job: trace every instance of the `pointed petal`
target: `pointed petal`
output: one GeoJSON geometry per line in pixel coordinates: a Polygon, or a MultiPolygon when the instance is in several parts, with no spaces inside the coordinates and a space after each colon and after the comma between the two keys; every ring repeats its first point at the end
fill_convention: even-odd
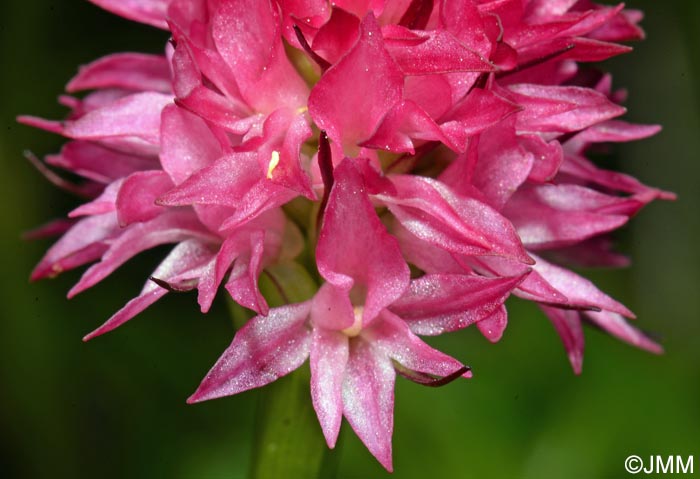
{"type": "MultiPolygon", "coordinates": [[[[442,377],[448,376],[463,368],[463,364],[451,357],[429,346],[414,334],[407,324],[399,317],[387,311],[383,311],[381,317],[366,333],[372,337],[374,350],[382,350],[384,354],[404,367],[416,372],[442,377]]],[[[471,377],[471,373],[467,371],[461,377],[471,377]]]]}
{"type": "Polygon", "coordinates": [[[405,320],[414,333],[422,335],[436,335],[461,329],[487,318],[500,308],[511,292],[530,272],[518,276],[499,278],[487,278],[482,276],[462,274],[428,274],[412,281],[409,290],[398,300],[390,306],[390,310],[405,320]]]}
{"type": "Polygon", "coordinates": [[[108,11],[128,19],[154,26],[162,29],[167,30],[166,15],[168,5],[171,0],[88,0],[108,11]]]}
{"type": "Polygon", "coordinates": [[[168,93],[172,91],[169,66],[166,58],[161,55],[153,55],[137,53],[119,53],[103,57],[87,65],[80,67],[79,73],[66,85],[66,92],[73,92],[90,89],[113,88],[141,91],[153,91],[168,93]]]}
{"type": "Polygon", "coordinates": [[[369,138],[381,119],[391,107],[401,99],[403,84],[403,75],[384,48],[381,32],[373,16],[369,13],[362,22],[360,38],[352,50],[336,64],[327,71],[312,90],[308,101],[309,111],[316,124],[322,129],[328,132],[328,136],[335,142],[343,146],[346,152],[356,152],[358,143],[369,138]]]}
{"type": "Polygon", "coordinates": [[[243,257],[239,257],[235,263],[225,287],[231,296],[235,301],[243,306],[263,315],[267,315],[269,311],[269,307],[264,297],[258,287],[258,278],[262,272],[263,268],[263,257],[266,252],[264,248],[264,239],[267,234],[263,231],[257,230],[252,233],[250,237],[249,252],[243,257]]]}
{"type": "Polygon", "coordinates": [[[269,0],[241,0],[233,2],[222,2],[212,20],[212,34],[216,48],[231,69],[247,103],[257,111],[268,113],[282,106],[294,109],[304,106],[308,92],[306,85],[287,59],[281,39],[281,26],[277,11],[277,5],[269,0]]]}
{"type": "Polygon", "coordinates": [[[540,305],[540,307],[551,321],[560,337],[564,345],[568,357],[575,374],[581,374],[582,370],[584,347],[584,337],[581,323],[580,312],[572,310],[567,310],[548,306],[540,305]]]}
{"type": "Polygon", "coordinates": [[[362,178],[354,166],[352,160],[346,159],[334,171],[335,180],[324,215],[316,252],[317,263],[320,274],[331,283],[341,287],[348,284],[347,278],[351,278],[355,287],[367,294],[364,304],[363,323],[368,323],[384,308],[400,297],[408,285],[409,279],[409,269],[402,256],[396,239],[389,235],[376,214],[367,194],[362,178]]]}
{"type": "Polygon", "coordinates": [[[507,311],[504,305],[494,311],[491,315],[477,322],[476,324],[481,333],[491,342],[494,343],[498,342],[501,338],[507,325],[507,311]]]}
{"type": "Polygon", "coordinates": [[[330,448],[335,447],[342,420],[343,407],[342,392],[343,380],[349,355],[348,337],[340,332],[328,330],[320,327],[315,327],[312,334],[312,340],[310,356],[311,374],[311,392],[314,408],[318,417],[327,443],[330,448]]]}
{"type": "Polygon", "coordinates": [[[516,228],[523,244],[532,249],[538,249],[567,246],[618,228],[628,221],[628,208],[637,209],[643,204],[637,200],[603,194],[591,189],[576,185],[565,184],[561,185],[540,185],[535,187],[521,188],[511,199],[502,212],[508,217],[516,228]]]}
{"type": "Polygon", "coordinates": [[[567,296],[569,305],[574,307],[595,308],[620,314],[634,319],[634,314],[622,304],[616,301],[601,291],[590,281],[570,271],[547,262],[539,257],[532,255],[536,262],[533,266],[533,274],[539,275],[543,278],[552,286],[567,296]]]}
{"type": "Polygon", "coordinates": [[[194,394],[188,400],[188,404],[231,395],[268,384],[298,368],[308,358],[311,345],[311,333],[305,324],[308,315],[309,307],[308,302],[271,309],[268,316],[258,316],[248,321],[244,327],[237,332],[231,344],[208,373],[194,394]]]}
{"type": "Polygon", "coordinates": [[[169,105],[163,110],[161,132],[161,145],[160,158],[163,169],[168,173],[175,184],[180,184],[198,170],[212,163],[222,156],[222,150],[212,131],[202,119],[174,105],[169,105]]]}
{"type": "Polygon", "coordinates": [[[106,240],[112,237],[119,230],[115,213],[107,213],[102,215],[91,216],[79,221],[50,248],[31,274],[31,279],[36,280],[57,275],[65,271],[98,259],[107,248],[106,240]]]}
{"type": "Polygon", "coordinates": [[[151,220],[163,212],[165,208],[154,203],[157,198],[173,187],[173,183],[165,172],[161,170],[137,172],[125,179],[120,188],[116,198],[116,207],[120,226],[124,227],[133,223],[151,220]]]}
{"type": "Polygon", "coordinates": [[[204,240],[211,240],[210,233],[206,230],[192,213],[188,211],[174,211],[163,214],[148,222],[132,224],[110,243],[109,248],[103,256],[100,262],[94,265],[85,272],[78,283],[69,292],[67,296],[71,297],[93,286],[110,274],[130,258],[143,251],[162,244],[177,242],[193,238],[200,238],[204,240]]]}
{"type": "Polygon", "coordinates": [[[115,101],[109,105],[89,112],[77,120],[66,124],[64,134],[74,139],[95,140],[112,137],[135,137],[155,145],[159,145],[160,137],[160,121],[162,109],[173,100],[170,96],[159,93],[149,92],[130,95],[115,101]]]}
{"type": "MultiPolygon", "coordinates": [[[[160,264],[151,276],[168,281],[186,274],[199,266],[213,255],[206,246],[194,240],[179,243],[160,264]]],[[[154,282],[149,280],[139,295],[131,300],[101,326],[83,338],[84,342],[113,330],[125,323],[154,303],[169,291],[159,286],[154,282]]]]}
{"type": "Polygon", "coordinates": [[[639,348],[657,354],[663,353],[663,347],[649,338],[640,330],[630,325],[622,315],[609,311],[595,312],[586,310],[583,314],[596,325],[605,331],[621,340],[639,348]]]}
{"type": "Polygon", "coordinates": [[[531,263],[510,222],[486,204],[473,198],[455,195],[446,185],[428,178],[405,175],[396,175],[391,178],[398,191],[397,196],[377,195],[377,199],[385,203],[405,228],[421,239],[453,253],[468,255],[480,254],[499,255],[513,258],[524,263],[531,263]]]}
{"type": "Polygon", "coordinates": [[[518,114],[518,130],[524,132],[552,132],[563,133],[577,131],[600,122],[622,115],[626,110],[622,107],[611,102],[605,95],[588,88],[568,86],[551,86],[528,84],[521,84],[508,87],[513,96],[513,100],[524,107],[523,111],[518,114]]]}
{"type": "Polygon", "coordinates": [[[369,342],[359,338],[351,343],[348,363],[342,389],[343,403],[343,413],[358,436],[368,449],[387,470],[392,471],[391,446],[391,438],[393,431],[393,415],[395,371],[390,359],[381,352],[375,351],[369,342]]]}
{"type": "Polygon", "coordinates": [[[46,156],[47,164],[65,169],[91,180],[106,184],[140,170],[154,169],[158,166],[157,158],[127,154],[103,147],[94,142],[82,141],[70,141],[64,145],[59,154],[46,156]]]}

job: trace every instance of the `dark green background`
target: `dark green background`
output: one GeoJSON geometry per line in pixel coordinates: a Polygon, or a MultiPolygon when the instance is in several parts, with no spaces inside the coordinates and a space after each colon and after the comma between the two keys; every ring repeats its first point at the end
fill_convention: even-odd
{"type": "MultiPolygon", "coordinates": [[[[15,124],[14,116],[25,112],[58,119],[65,113],[54,100],[78,65],[113,51],[160,51],[166,34],[112,16],[84,1],[4,0],[0,7],[0,193],[0,267],[0,465],[2,477],[244,478],[248,460],[256,391],[191,407],[183,402],[230,341],[231,327],[222,304],[206,317],[199,314],[193,294],[169,297],[122,329],[84,345],[80,340],[137,292],[165,249],[144,255],[97,287],[68,302],[63,296],[79,275],[73,271],[56,280],[28,284],[28,274],[49,243],[20,241],[21,232],[66,212],[77,203],[52,187],[21,158],[24,147],[42,155],[59,149],[62,139],[15,124]]],[[[679,202],[652,204],[619,235],[621,247],[635,259],[631,269],[589,273],[600,285],[639,315],[638,325],[659,334],[667,351],[662,357],[651,356],[589,329],[583,376],[573,376],[552,326],[533,306],[519,302],[510,303],[510,325],[501,343],[491,346],[473,329],[436,341],[441,347],[474,367],[475,377],[435,391],[398,379],[394,444],[395,478],[629,478],[622,465],[628,454],[695,455],[695,474],[700,473],[700,366],[699,153],[700,1],[629,1],[627,5],[645,9],[648,40],[636,46],[635,53],[607,62],[616,75],[616,85],[630,88],[629,120],[664,124],[664,132],[652,139],[616,148],[616,165],[650,183],[679,193],[679,202]]],[[[387,476],[344,424],[339,477],[383,477],[387,476]]]]}

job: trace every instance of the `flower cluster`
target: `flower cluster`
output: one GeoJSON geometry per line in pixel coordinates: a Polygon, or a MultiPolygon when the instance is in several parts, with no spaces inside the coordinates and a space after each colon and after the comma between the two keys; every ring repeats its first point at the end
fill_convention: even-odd
{"type": "Polygon", "coordinates": [[[68,296],[91,288],[136,254],[162,244],[175,245],[137,296],[86,338],[90,339],[122,325],[169,292],[197,290],[201,311],[208,311],[221,284],[234,301],[258,314],[244,325],[189,401],[195,402],[234,394],[269,383],[310,361],[312,400],[329,447],[335,444],[343,415],[373,455],[390,470],[395,373],[420,383],[439,384],[472,374],[467,366],[425,344],[418,335],[438,335],[475,325],[489,341],[499,341],[507,324],[505,301],[510,294],[536,302],[560,334],[574,370],[580,373],[584,342],[581,322],[588,322],[631,344],[658,353],[661,348],[625,320],[634,316],[627,308],[563,265],[622,266],[626,259],[612,251],[608,235],[653,199],[673,197],[623,174],[598,168],[585,154],[603,144],[652,136],[659,128],[621,122],[623,92],[612,90],[610,76],[578,64],[600,61],[630,50],[617,42],[642,38],[639,12],[577,0],[91,0],[106,9],[130,19],[168,30],[171,36],[163,56],[121,52],[83,66],[67,86],[68,93],[90,91],[85,95],[60,97],[72,113],[62,122],[22,116],[21,122],[60,134],[70,140],[59,153],[34,162],[51,180],[90,200],[39,233],[63,234],[36,267],[33,280],[92,263],[68,296]],[[303,248],[320,286],[307,301],[270,308],[257,282],[263,272],[274,280],[275,266],[295,261],[303,248]],[[66,170],[86,180],[76,185],[61,178],[52,168],[66,170]]]}

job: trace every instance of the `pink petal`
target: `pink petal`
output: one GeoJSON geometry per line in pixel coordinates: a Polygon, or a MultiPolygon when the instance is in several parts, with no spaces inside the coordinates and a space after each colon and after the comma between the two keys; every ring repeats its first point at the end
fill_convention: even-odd
{"type": "Polygon", "coordinates": [[[269,307],[264,297],[258,287],[258,278],[262,272],[264,264],[263,257],[266,252],[264,248],[264,244],[265,232],[257,230],[251,234],[250,239],[249,253],[244,257],[239,257],[235,263],[225,287],[231,296],[237,303],[262,315],[267,315],[269,311],[269,307]]]}
{"type": "Polygon", "coordinates": [[[582,313],[596,325],[612,335],[632,345],[656,354],[663,354],[663,348],[658,344],[647,337],[644,333],[630,325],[622,315],[609,311],[595,312],[589,311],[582,313]]]}
{"type": "Polygon", "coordinates": [[[489,91],[476,88],[465,99],[440,120],[440,125],[443,133],[449,137],[452,143],[458,146],[459,151],[466,151],[467,143],[469,138],[499,123],[510,115],[519,111],[520,107],[501,96],[489,91]]]}
{"type": "Polygon", "coordinates": [[[119,190],[123,184],[123,180],[117,180],[106,187],[99,197],[88,203],[83,204],[70,212],[68,215],[71,218],[82,216],[88,216],[99,215],[116,211],[116,201],[119,190]]]}
{"type": "Polygon", "coordinates": [[[79,73],[66,85],[66,91],[71,92],[90,89],[113,88],[141,91],[155,91],[165,93],[170,93],[172,89],[171,85],[170,70],[165,56],[134,53],[119,53],[103,57],[87,65],[80,67],[79,73]]]}
{"type": "Polygon", "coordinates": [[[566,246],[615,229],[626,223],[628,219],[628,208],[637,208],[642,205],[638,201],[602,194],[590,189],[574,185],[542,185],[537,187],[521,188],[512,198],[503,210],[503,214],[509,218],[517,229],[523,244],[532,249],[539,249],[566,246]]]}
{"type": "MultiPolygon", "coordinates": [[[[374,349],[383,351],[389,358],[412,371],[443,377],[448,376],[463,368],[463,364],[451,357],[429,346],[414,334],[413,330],[402,319],[387,311],[381,313],[381,320],[375,322],[366,334],[371,335],[374,349]]],[[[471,373],[467,370],[462,377],[471,377],[471,373]]]]}
{"type": "Polygon", "coordinates": [[[395,371],[390,359],[381,351],[375,351],[370,342],[359,338],[351,343],[348,363],[342,389],[343,405],[343,413],[355,432],[368,449],[387,470],[392,471],[391,446],[391,438],[393,430],[393,414],[395,371]]]}
{"type": "Polygon", "coordinates": [[[373,15],[368,14],[362,22],[360,38],[353,49],[336,64],[327,71],[312,90],[308,101],[309,111],[316,124],[322,129],[328,132],[328,136],[335,142],[343,146],[346,151],[356,151],[356,144],[370,137],[381,119],[391,107],[399,101],[402,95],[403,77],[399,69],[385,50],[380,30],[373,15]]]}
{"type": "Polygon", "coordinates": [[[349,280],[348,283],[339,286],[329,283],[323,283],[314,297],[311,309],[311,318],[314,325],[327,330],[340,331],[352,326],[355,318],[353,306],[350,300],[349,294],[352,284],[349,280]]]}
{"type": "Polygon", "coordinates": [[[377,199],[386,204],[403,226],[419,238],[453,253],[468,255],[481,254],[502,255],[527,263],[531,261],[522,246],[509,221],[487,205],[473,198],[456,196],[449,188],[437,181],[428,178],[404,175],[396,175],[391,178],[398,191],[398,196],[377,195],[377,199]]]}
{"type": "Polygon", "coordinates": [[[527,84],[520,84],[508,87],[513,94],[513,100],[524,107],[523,111],[518,114],[518,130],[525,132],[553,132],[564,133],[580,130],[597,123],[622,115],[626,109],[609,101],[606,96],[591,89],[571,86],[550,86],[527,84]]]}
{"type": "Polygon", "coordinates": [[[331,64],[337,63],[355,44],[360,33],[360,19],[356,16],[338,7],[333,7],[330,19],[320,28],[314,37],[312,47],[314,51],[331,64]]]}
{"type": "Polygon", "coordinates": [[[160,198],[157,203],[170,206],[189,205],[217,205],[235,208],[235,214],[220,227],[223,229],[230,229],[253,219],[268,210],[280,206],[297,195],[293,191],[273,183],[264,176],[255,153],[232,153],[193,173],[188,179],[160,198]]]}
{"type": "Polygon", "coordinates": [[[342,390],[345,371],[349,356],[348,337],[340,332],[328,330],[319,327],[315,327],[312,334],[312,340],[310,356],[311,374],[311,392],[313,404],[329,448],[335,447],[342,420],[343,407],[342,390]]]}
{"type": "Polygon", "coordinates": [[[112,137],[135,137],[155,145],[160,142],[160,118],[162,109],[172,101],[171,97],[165,94],[149,92],[150,93],[138,93],[124,97],[109,105],[90,112],[73,122],[68,122],[65,127],[65,135],[75,139],[96,140],[112,137]]]}
{"type": "Polygon", "coordinates": [[[222,149],[212,131],[202,119],[174,105],[170,105],[163,110],[161,132],[161,147],[160,156],[162,167],[170,176],[173,182],[178,185],[184,181],[196,171],[212,163],[222,156],[222,149]]]}
{"type": "Polygon", "coordinates": [[[304,106],[308,92],[306,85],[287,59],[281,39],[281,27],[277,12],[277,5],[271,4],[270,0],[243,0],[234,2],[225,2],[220,5],[212,21],[212,35],[217,49],[232,71],[247,103],[259,112],[268,113],[282,106],[294,109],[304,106]]]}
{"type": "Polygon", "coordinates": [[[157,158],[125,154],[111,149],[105,148],[93,142],[81,141],[72,141],[65,144],[59,155],[50,155],[46,157],[46,162],[51,165],[63,168],[86,178],[103,183],[110,183],[119,178],[127,176],[136,171],[151,169],[157,167],[157,158]]]}
{"type": "Polygon", "coordinates": [[[358,295],[367,294],[364,303],[363,323],[367,324],[383,309],[399,297],[408,286],[409,278],[409,269],[402,256],[397,242],[386,230],[377,216],[367,194],[361,177],[350,159],[345,159],[334,171],[335,180],[326,208],[316,250],[317,263],[320,274],[331,283],[341,287],[348,285],[348,278],[351,278],[358,295]]]}
{"type": "Polygon", "coordinates": [[[610,297],[601,291],[590,281],[570,271],[547,262],[533,255],[536,260],[536,264],[532,266],[533,270],[533,274],[538,274],[555,288],[567,296],[570,306],[579,307],[597,308],[629,317],[634,318],[634,314],[623,305],[610,297]]]}
{"type": "MultiPolygon", "coordinates": [[[[192,240],[178,244],[160,264],[151,276],[160,279],[170,281],[196,268],[212,256],[209,249],[201,243],[192,240]]],[[[168,291],[149,279],[139,295],[131,300],[121,309],[111,317],[101,326],[83,338],[84,342],[113,330],[128,321],[164,296],[168,291]]]]}
{"type": "Polygon", "coordinates": [[[305,324],[309,309],[308,302],[271,309],[268,316],[258,316],[248,321],[244,327],[237,332],[231,344],[208,373],[194,394],[188,400],[188,404],[235,394],[268,384],[298,368],[308,358],[311,346],[311,333],[305,324]]]}
{"type": "Polygon", "coordinates": [[[502,306],[512,290],[526,277],[529,271],[519,276],[499,278],[487,278],[482,276],[462,274],[428,274],[412,281],[409,290],[398,300],[388,308],[407,322],[414,333],[422,335],[438,335],[445,332],[459,330],[487,318],[502,306]]]}
{"type": "Polygon", "coordinates": [[[133,223],[151,220],[163,212],[165,208],[156,204],[155,200],[161,195],[173,187],[173,183],[164,171],[158,170],[154,171],[147,171],[134,173],[124,180],[116,198],[116,207],[120,226],[124,227],[133,223]]]}
{"type": "Polygon", "coordinates": [[[581,323],[580,313],[576,311],[540,305],[540,307],[551,321],[560,337],[564,345],[568,357],[575,374],[581,374],[582,370],[584,347],[584,340],[583,331],[581,323]]]}
{"type": "Polygon", "coordinates": [[[193,238],[200,238],[204,240],[211,240],[210,232],[206,231],[193,214],[188,211],[171,211],[145,223],[134,223],[126,229],[115,239],[110,244],[101,261],[90,268],[85,272],[79,282],[69,291],[68,296],[71,297],[91,287],[106,277],[130,258],[143,251],[162,244],[177,242],[193,238]]]}
{"type": "Polygon", "coordinates": [[[422,141],[439,141],[454,150],[458,149],[443,133],[441,129],[428,114],[412,101],[403,101],[392,108],[382,120],[374,134],[360,146],[371,148],[382,149],[397,153],[415,153],[415,140],[422,141]]]}
{"type": "Polygon", "coordinates": [[[443,30],[437,30],[429,32],[421,32],[422,39],[420,43],[413,42],[401,44],[397,42],[387,42],[387,50],[405,75],[413,75],[436,74],[455,72],[490,72],[495,70],[495,66],[480,54],[468,48],[450,33],[443,30]]]}
{"type": "Polygon", "coordinates": [[[88,217],[79,221],[50,248],[31,274],[31,280],[36,280],[57,275],[65,271],[98,259],[107,248],[105,241],[114,235],[119,230],[115,213],[106,213],[106,214],[88,217]]]}
{"type": "Polygon", "coordinates": [[[128,19],[154,26],[162,29],[167,30],[166,13],[170,0],[89,0],[93,3],[108,11],[128,19]]]}
{"type": "Polygon", "coordinates": [[[491,315],[477,322],[476,324],[481,333],[491,342],[494,343],[499,342],[507,325],[507,311],[504,305],[494,311],[491,315]]]}
{"type": "Polygon", "coordinates": [[[474,170],[472,183],[485,195],[490,205],[499,211],[528,177],[535,162],[533,155],[520,146],[515,135],[513,121],[506,120],[510,125],[500,125],[490,128],[480,135],[478,149],[478,159],[474,170]]]}

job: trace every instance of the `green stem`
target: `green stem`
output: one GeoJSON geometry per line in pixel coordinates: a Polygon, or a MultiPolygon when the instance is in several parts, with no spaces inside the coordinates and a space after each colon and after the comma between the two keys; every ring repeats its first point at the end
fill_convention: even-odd
{"type": "Polygon", "coordinates": [[[250,479],[309,478],[331,478],[335,476],[338,452],[329,450],[324,439],[310,399],[309,388],[309,368],[305,366],[259,391],[259,400],[256,418],[256,427],[251,466],[250,479]]]}
{"type": "MultiPolygon", "coordinates": [[[[336,474],[337,461],[339,457],[338,450],[331,451],[327,446],[312,404],[310,394],[310,372],[307,363],[297,370],[258,391],[258,401],[255,419],[255,432],[249,478],[255,479],[308,478],[333,478],[336,474]]],[[[260,288],[271,307],[304,301],[316,294],[317,286],[307,271],[296,262],[286,262],[269,268],[259,279],[260,288]]],[[[235,326],[239,328],[247,318],[240,307],[231,310],[235,326]]]]}

